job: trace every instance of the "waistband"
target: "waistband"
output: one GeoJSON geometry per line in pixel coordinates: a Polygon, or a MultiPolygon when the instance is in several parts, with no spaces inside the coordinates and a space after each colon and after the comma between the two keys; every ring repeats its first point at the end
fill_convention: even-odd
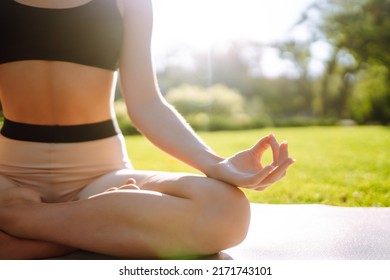
{"type": "Polygon", "coordinates": [[[106,138],[114,136],[120,133],[119,129],[112,119],[96,123],[77,125],[38,125],[15,122],[4,118],[3,126],[0,133],[5,137],[15,140],[34,142],[51,143],[70,143],[92,141],[106,138]]]}

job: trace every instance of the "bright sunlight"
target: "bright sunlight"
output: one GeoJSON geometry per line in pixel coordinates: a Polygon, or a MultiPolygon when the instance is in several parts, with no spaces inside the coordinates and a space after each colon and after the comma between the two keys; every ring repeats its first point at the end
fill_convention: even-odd
{"type": "MultiPolygon", "coordinates": [[[[250,39],[263,42],[268,42],[278,40],[289,35],[288,32],[291,27],[299,18],[300,14],[311,1],[309,0],[297,0],[293,1],[279,0],[268,1],[260,0],[154,0],[155,26],[155,45],[165,47],[179,43],[187,43],[194,47],[208,47],[216,43],[234,39],[250,39]]],[[[306,34],[293,34],[297,36],[303,36],[306,34]]]]}
{"type": "MultiPolygon", "coordinates": [[[[250,40],[266,44],[274,42],[291,37],[304,39],[307,34],[304,30],[296,30],[293,34],[290,29],[299,19],[302,12],[313,0],[296,0],[292,1],[284,0],[176,0],[153,0],[155,18],[153,47],[154,45],[154,54],[163,56],[167,52],[185,46],[195,50],[223,49],[227,42],[234,40],[250,40]]],[[[263,61],[262,69],[267,76],[276,76],[289,68],[285,61],[280,60],[276,52],[270,50],[265,53],[266,57],[263,61]]]]}
{"type": "MultiPolygon", "coordinates": [[[[154,26],[154,38],[153,42],[154,52],[158,55],[181,46],[185,46],[195,49],[223,48],[225,43],[234,40],[250,40],[266,44],[291,37],[304,39],[307,35],[303,30],[293,32],[289,29],[299,20],[301,12],[313,1],[309,0],[296,0],[292,1],[280,0],[267,1],[263,0],[153,0],[155,21],[154,26]]],[[[264,66],[271,75],[278,73],[285,67],[274,53],[269,52],[264,66]]]]}

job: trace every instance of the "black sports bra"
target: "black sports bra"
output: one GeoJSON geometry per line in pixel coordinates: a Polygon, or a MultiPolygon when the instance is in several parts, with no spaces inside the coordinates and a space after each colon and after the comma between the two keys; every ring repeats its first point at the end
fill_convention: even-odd
{"type": "Polygon", "coordinates": [[[123,31],[122,17],[114,0],[92,0],[83,5],[71,8],[57,9],[42,8],[29,6],[10,0],[0,0],[0,64],[17,61],[28,60],[47,60],[71,62],[116,71],[122,45],[123,31]]]}

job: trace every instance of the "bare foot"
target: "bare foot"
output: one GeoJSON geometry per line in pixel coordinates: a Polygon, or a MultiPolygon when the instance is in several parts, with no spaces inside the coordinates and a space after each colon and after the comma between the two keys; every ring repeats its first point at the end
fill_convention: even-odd
{"type": "Polygon", "coordinates": [[[13,211],[9,211],[14,207],[30,204],[34,204],[41,203],[41,198],[38,193],[33,190],[27,188],[21,187],[13,187],[1,190],[0,191],[0,230],[5,230],[6,226],[7,225],[15,220],[15,216],[13,219],[10,215],[13,211]]]}
{"type": "Polygon", "coordinates": [[[4,190],[0,190],[0,206],[4,206],[8,205],[24,203],[39,203],[41,202],[41,198],[39,194],[33,190],[23,187],[12,187],[14,188],[9,188],[4,190]]]}
{"type": "Polygon", "coordinates": [[[105,192],[115,191],[120,190],[126,190],[124,189],[131,190],[140,190],[140,189],[136,184],[136,183],[135,179],[131,178],[127,180],[125,184],[119,187],[113,187],[106,190],[105,192]]]}
{"type": "Polygon", "coordinates": [[[140,190],[140,189],[137,184],[135,180],[136,179],[131,178],[127,180],[126,184],[123,185],[118,188],[119,190],[128,189],[140,190]]]}
{"type": "Polygon", "coordinates": [[[23,187],[14,187],[6,189],[0,190],[0,260],[3,259],[8,260],[13,259],[17,260],[24,259],[39,259],[60,256],[70,253],[76,250],[76,249],[48,242],[28,239],[24,239],[23,236],[24,232],[19,230],[15,231],[15,224],[20,229],[20,218],[26,211],[30,211],[34,207],[30,207],[41,203],[41,198],[38,193],[31,189],[23,187]],[[23,233],[19,237],[18,233],[23,233]]]}
{"type": "Polygon", "coordinates": [[[114,192],[129,190],[138,191],[140,190],[139,186],[136,183],[135,179],[131,178],[127,180],[126,183],[118,187],[113,187],[109,188],[102,193],[100,193],[90,196],[89,199],[94,198],[107,193],[114,192]]]}

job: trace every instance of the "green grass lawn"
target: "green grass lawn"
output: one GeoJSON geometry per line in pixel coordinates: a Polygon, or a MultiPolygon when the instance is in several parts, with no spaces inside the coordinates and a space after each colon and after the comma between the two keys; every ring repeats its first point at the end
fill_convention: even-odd
{"type": "MultiPolygon", "coordinates": [[[[229,156],[236,152],[251,147],[261,136],[273,131],[279,140],[288,140],[291,156],[297,159],[297,163],[291,168],[285,178],[263,192],[245,191],[252,202],[267,203],[318,203],[331,205],[352,206],[390,206],[390,128],[375,126],[364,126],[362,127],[316,127],[294,128],[271,128],[259,130],[201,133],[201,137],[222,156],[229,156]]],[[[127,136],[126,141],[129,153],[134,165],[138,169],[196,172],[192,169],[168,156],[155,148],[141,136],[127,136]]],[[[272,160],[269,152],[265,158],[265,162],[272,160]]]]}

